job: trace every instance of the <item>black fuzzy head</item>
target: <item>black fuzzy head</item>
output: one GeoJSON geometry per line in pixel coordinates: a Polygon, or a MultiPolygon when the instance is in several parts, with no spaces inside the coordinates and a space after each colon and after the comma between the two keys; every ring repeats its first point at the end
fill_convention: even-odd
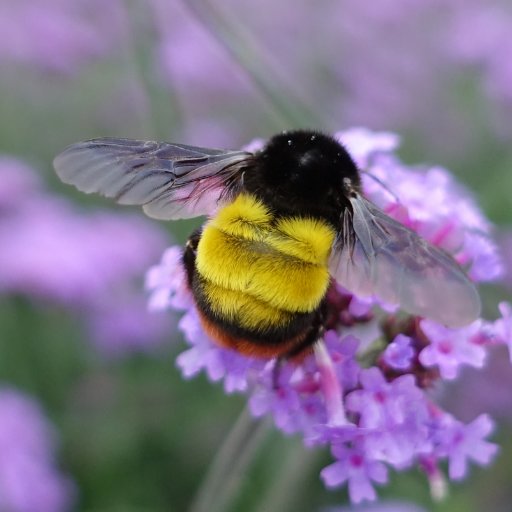
{"type": "Polygon", "coordinates": [[[335,223],[348,202],[347,196],[354,190],[360,190],[360,180],[357,168],[347,151],[334,138],[318,132],[308,131],[294,131],[283,133],[272,137],[262,151],[255,155],[255,169],[245,174],[244,185],[247,191],[256,195],[277,212],[286,215],[308,215],[323,217],[335,223]]]}

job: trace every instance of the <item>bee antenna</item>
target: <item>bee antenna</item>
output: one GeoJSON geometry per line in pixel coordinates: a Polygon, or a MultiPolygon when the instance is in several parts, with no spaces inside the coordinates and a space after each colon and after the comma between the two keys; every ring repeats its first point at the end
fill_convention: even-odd
{"type": "Polygon", "coordinates": [[[369,172],[364,170],[360,170],[360,173],[363,173],[372,179],[376,182],[384,189],[395,199],[397,203],[401,203],[399,198],[383,181],[374,175],[369,172]]]}

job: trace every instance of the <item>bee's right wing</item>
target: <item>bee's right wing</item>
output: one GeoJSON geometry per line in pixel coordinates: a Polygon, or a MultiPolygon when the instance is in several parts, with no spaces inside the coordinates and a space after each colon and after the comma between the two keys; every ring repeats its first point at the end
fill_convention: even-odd
{"type": "Polygon", "coordinates": [[[163,142],[111,138],[98,138],[71,145],[55,158],[54,166],[60,179],[86,193],[98,193],[107,197],[113,197],[118,203],[141,205],[148,216],[166,220],[194,217],[213,213],[221,200],[241,183],[244,164],[252,155],[246,152],[209,149],[163,142]]]}
{"type": "Polygon", "coordinates": [[[358,194],[350,198],[352,208],[345,210],[340,238],[336,242],[331,255],[330,266],[331,275],[348,290],[362,297],[375,295],[386,302],[399,305],[406,311],[412,314],[426,317],[450,327],[461,327],[475,320],[480,314],[480,300],[476,288],[453,258],[442,250],[432,245],[409,229],[391,218],[370,202],[358,194]]]}

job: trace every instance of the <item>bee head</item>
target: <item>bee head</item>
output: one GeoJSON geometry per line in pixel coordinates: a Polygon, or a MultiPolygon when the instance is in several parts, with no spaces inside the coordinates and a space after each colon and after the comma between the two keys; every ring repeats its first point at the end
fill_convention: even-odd
{"type": "Polygon", "coordinates": [[[318,132],[308,131],[291,131],[274,136],[257,156],[258,164],[252,182],[247,183],[249,191],[258,194],[268,204],[282,210],[284,208],[291,213],[309,213],[315,215],[331,214],[334,209],[337,213],[347,203],[347,182],[357,190],[361,184],[357,168],[347,151],[334,138],[318,132]]]}

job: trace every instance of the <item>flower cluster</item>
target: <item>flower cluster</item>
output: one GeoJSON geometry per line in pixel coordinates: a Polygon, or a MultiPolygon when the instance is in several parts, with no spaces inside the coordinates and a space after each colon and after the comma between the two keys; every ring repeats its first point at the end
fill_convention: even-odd
{"type": "Polygon", "coordinates": [[[258,80],[276,89],[284,101],[313,105],[322,119],[344,119],[348,123],[361,122],[374,128],[389,127],[402,131],[408,127],[428,142],[453,153],[478,142],[474,125],[468,130],[468,108],[462,109],[453,96],[456,89],[465,97],[470,82],[472,92],[487,100],[490,121],[498,133],[502,133],[512,105],[511,90],[510,37],[512,15],[505,0],[496,0],[490,4],[474,1],[452,2],[447,6],[440,2],[382,1],[378,6],[357,1],[327,2],[319,6],[306,1],[286,0],[278,4],[264,0],[248,14],[248,6],[231,0],[224,2],[205,2],[197,6],[171,5],[161,0],[151,0],[155,14],[158,42],[155,65],[179,100],[182,112],[180,123],[185,125],[184,138],[210,145],[220,145],[244,136],[255,123],[266,123],[273,114],[268,95],[263,102],[261,92],[251,84],[249,67],[259,66],[258,80]],[[311,35],[299,41],[295,36],[297,25],[311,35]],[[251,119],[251,124],[236,126],[232,112],[240,118],[251,119]],[[245,50],[249,63],[233,51],[237,44],[245,50]],[[323,44],[310,44],[320,30],[323,44]],[[408,52],[402,52],[403,41],[408,43],[408,52]],[[244,32],[239,31],[238,23],[243,20],[244,32]],[[214,130],[209,121],[216,118],[214,130]]]}
{"type": "Polygon", "coordinates": [[[154,225],[139,216],[104,212],[87,213],[79,211],[68,202],[44,189],[34,170],[18,159],[4,156],[0,158],[0,294],[19,295],[39,301],[47,301],[70,309],[85,318],[92,340],[102,352],[112,355],[135,349],[150,349],[162,341],[166,330],[171,326],[163,315],[150,315],[143,306],[145,299],[138,286],[148,265],[154,262],[165,245],[166,238],[154,225]]]}
{"type": "Polygon", "coordinates": [[[105,4],[96,0],[78,0],[71,4],[65,0],[47,0],[35,2],[30,0],[21,0],[14,2],[3,2],[0,6],[0,31],[4,36],[0,42],[0,60],[24,64],[33,68],[63,74],[70,74],[77,71],[83,63],[104,55],[121,36],[123,16],[122,7],[116,0],[105,4]]]}
{"type": "MultiPolygon", "coordinates": [[[[444,482],[439,463],[447,463],[449,479],[457,480],[466,477],[470,462],[489,465],[498,448],[486,440],[493,430],[493,421],[485,413],[465,424],[441,408],[429,393],[434,384],[456,378],[463,367],[481,368],[485,363],[487,345],[512,344],[511,307],[505,304],[500,305],[502,318],[492,322],[479,319],[463,328],[449,329],[428,319],[401,315],[375,298],[365,299],[352,295],[339,284],[332,286],[328,293],[328,301],[334,313],[322,342],[315,345],[315,352],[300,362],[286,362],[275,372],[275,361],[246,358],[232,351],[217,347],[201,328],[181,263],[181,249],[174,246],[165,252],[161,264],[149,270],[146,284],[151,291],[150,308],[181,310],[184,314],[179,325],[189,346],[176,361],[186,379],[204,371],[211,381],[222,381],[226,392],[248,393],[250,409],[255,417],[271,414],[278,428],[287,434],[300,433],[307,445],[329,445],[335,462],[322,471],[321,477],[328,488],[347,484],[353,503],[377,498],[374,485],[387,483],[388,467],[400,471],[416,465],[427,474],[434,495],[443,495],[444,482]]],[[[394,152],[399,140],[392,134],[356,129],[335,134],[353,156],[362,171],[364,194],[389,215],[410,227],[432,243],[450,252],[475,282],[496,279],[502,271],[496,248],[489,238],[490,226],[467,191],[444,169],[436,167],[413,169],[401,162],[394,152]]]]}
{"type": "Polygon", "coordinates": [[[375,503],[364,506],[352,507],[341,507],[327,508],[321,512],[355,512],[356,510],[359,512],[426,512],[423,508],[415,504],[406,502],[391,501],[389,502],[375,503]]]}
{"type": "Polygon", "coordinates": [[[36,510],[43,512],[63,512],[70,510],[74,498],[75,488],[71,480],[60,472],[56,466],[54,451],[56,447],[55,433],[44,416],[38,404],[30,398],[11,388],[2,387],[0,391],[0,451],[2,455],[0,459],[0,510],[14,512],[28,512],[36,510]]]}

